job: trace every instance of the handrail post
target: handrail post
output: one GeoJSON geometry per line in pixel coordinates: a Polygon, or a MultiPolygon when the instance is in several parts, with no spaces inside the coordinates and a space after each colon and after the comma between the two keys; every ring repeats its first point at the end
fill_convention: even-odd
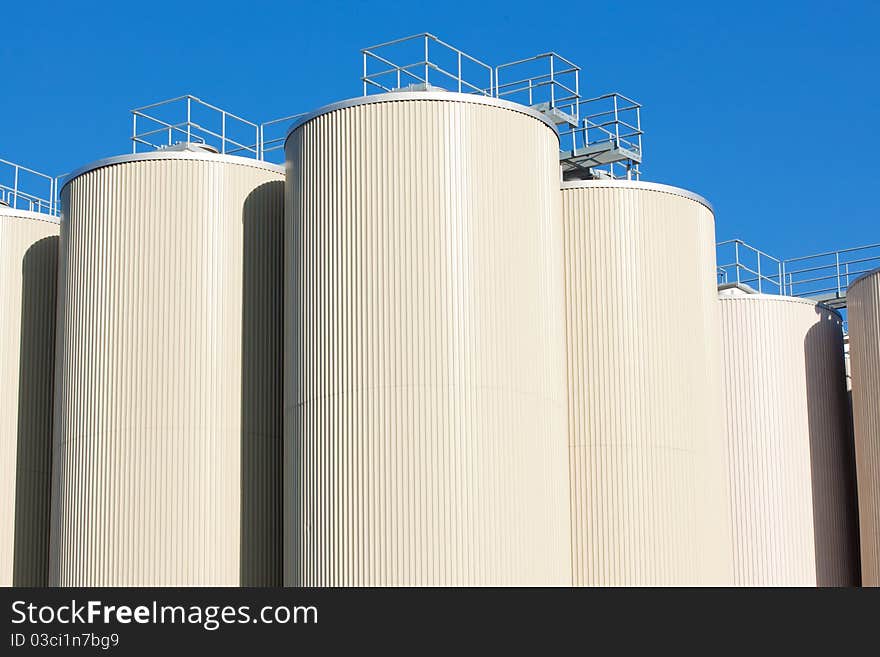
{"type": "MultiPolygon", "coordinates": [[[[191,99],[188,95],[186,100],[187,104],[187,143],[191,143],[191,99]]],[[[225,123],[225,111],[223,113],[224,125],[225,123]]]]}
{"type": "Polygon", "coordinates": [[[226,113],[225,111],[221,113],[221,153],[225,154],[226,130],[226,113]]]}
{"type": "Polygon", "coordinates": [[[762,285],[761,262],[761,254],[759,251],[757,254],[757,269],[758,289],[759,293],[762,293],[762,285]]]}
{"type": "Polygon", "coordinates": [[[555,108],[555,89],[554,66],[554,58],[553,54],[550,54],[550,107],[551,109],[555,108]]]}
{"type": "Polygon", "coordinates": [[[362,55],[363,59],[363,76],[362,80],[363,90],[363,95],[366,96],[367,94],[367,89],[368,85],[367,80],[367,52],[363,51],[362,55]]]}
{"type": "Polygon", "coordinates": [[[429,85],[429,37],[426,35],[424,38],[424,50],[425,72],[425,81],[426,90],[429,85]]]}
{"type": "Polygon", "coordinates": [[[736,280],[737,284],[740,284],[740,275],[739,252],[739,242],[735,240],[734,244],[735,252],[735,258],[736,280]]]}
{"type": "Polygon", "coordinates": [[[19,166],[15,164],[14,169],[13,196],[12,208],[17,208],[18,195],[19,173],[19,166]]]}
{"type": "Polygon", "coordinates": [[[137,134],[137,130],[136,126],[137,122],[137,112],[132,112],[133,121],[132,128],[132,153],[137,153],[137,140],[136,142],[137,134]]]}
{"type": "Polygon", "coordinates": [[[835,251],[836,273],[836,279],[837,297],[839,298],[841,297],[840,274],[840,253],[835,251]]]}
{"type": "Polygon", "coordinates": [[[636,124],[638,135],[638,141],[639,153],[642,157],[642,133],[640,121],[640,107],[636,106],[636,124]]]}
{"type": "Polygon", "coordinates": [[[614,121],[615,127],[615,147],[619,147],[620,142],[620,138],[619,134],[620,130],[619,127],[618,104],[617,94],[614,94],[613,97],[614,121]]]}

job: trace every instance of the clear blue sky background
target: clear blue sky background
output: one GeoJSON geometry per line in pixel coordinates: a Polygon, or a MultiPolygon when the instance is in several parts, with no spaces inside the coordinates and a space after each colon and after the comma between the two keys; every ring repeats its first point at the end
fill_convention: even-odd
{"type": "Polygon", "coordinates": [[[708,197],[716,205],[718,239],[740,237],[782,257],[880,241],[880,44],[880,2],[610,2],[554,4],[515,1],[422,4],[410,2],[214,2],[154,0],[148,3],[30,1],[5,3],[0,44],[3,101],[0,105],[0,156],[56,175],[100,157],[129,151],[130,108],[188,92],[249,118],[265,120],[360,94],[360,47],[426,30],[493,64],[553,49],[583,66],[582,89],[591,96],[616,89],[644,103],[645,179],[687,187],[708,197]]]}

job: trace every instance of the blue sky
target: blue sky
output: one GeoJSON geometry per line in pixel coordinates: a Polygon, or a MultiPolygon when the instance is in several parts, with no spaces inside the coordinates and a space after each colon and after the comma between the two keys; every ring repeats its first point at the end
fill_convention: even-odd
{"type": "Polygon", "coordinates": [[[188,92],[249,118],[265,120],[360,94],[360,47],[425,30],[493,64],[553,49],[581,65],[584,95],[617,90],[644,103],[645,159],[643,179],[684,186],[708,197],[716,206],[718,239],[740,237],[782,257],[880,241],[880,127],[880,47],[876,31],[880,21],[880,2],[611,2],[555,4],[516,1],[455,3],[369,2],[200,2],[100,3],[29,1],[5,5],[0,51],[4,102],[0,103],[0,156],[52,173],[62,173],[97,158],[129,151],[130,108],[188,92]]]}

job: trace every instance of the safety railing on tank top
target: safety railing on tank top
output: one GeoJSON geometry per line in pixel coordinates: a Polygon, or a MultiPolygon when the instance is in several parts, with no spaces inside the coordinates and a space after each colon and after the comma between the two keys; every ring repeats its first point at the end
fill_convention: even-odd
{"type": "Polygon", "coordinates": [[[57,216],[60,208],[58,201],[60,177],[54,177],[7,160],[0,158],[0,202],[12,208],[57,216]]]}
{"type": "Polygon", "coordinates": [[[216,149],[220,153],[261,159],[260,125],[190,95],[184,95],[131,110],[132,120],[132,153],[160,150],[179,143],[189,143],[202,144],[216,149]]]}
{"type": "Polygon", "coordinates": [[[718,284],[738,284],[747,286],[761,293],[783,294],[784,290],[782,282],[782,261],[738,239],[733,239],[720,242],[716,244],[718,284]]]}
{"type": "Polygon", "coordinates": [[[308,113],[299,113],[264,122],[260,124],[260,159],[278,162],[283,162],[284,158],[283,150],[288,128],[295,121],[299,118],[306,115],[308,113]]]}
{"type": "Polygon", "coordinates": [[[495,97],[504,99],[538,109],[556,117],[557,124],[563,123],[574,126],[579,124],[580,88],[579,75],[580,67],[558,53],[549,52],[495,66],[495,97]]]}
{"type": "Polygon", "coordinates": [[[642,104],[617,92],[613,92],[579,101],[579,114],[581,121],[578,127],[560,132],[561,148],[576,153],[586,151],[593,153],[600,163],[596,166],[607,165],[608,171],[616,178],[640,178],[639,166],[643,157],[641,117],[642,104]],[[620,175],[615,173],[617,168],[623,168],[620,175]]]}
{"type": "Polygon", "coordinates": [[[846,291],[850,284],[860,276],[880,267],[880,243],[866,245],[787,259],[783,261],[783,287],[787,295],[831,300],[836,299],[845,300],[846,291]]]}
{"type": "Polygon", "coordinates": [[[491,66],[428,33],[420,33],[361,49],[363,67],[362,74],[363,96],[375,92],[387,92],[412,88],[428,88],[436,86],[453,91],[492,96],[494,86],[494,71],[491,66]]]}

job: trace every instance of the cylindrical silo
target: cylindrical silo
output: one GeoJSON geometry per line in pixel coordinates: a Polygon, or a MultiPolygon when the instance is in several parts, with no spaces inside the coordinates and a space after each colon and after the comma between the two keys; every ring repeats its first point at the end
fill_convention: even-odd
{"type": "Polygon", "coordinates": [[[70,175],[62,191],[62,204],[57,355],[51,581],[52,585],[97,586],[278,585],[281,577],[281,292],[283,225],[283,172],[281,167],[250,159],[187,149],[116,157],[94,163],[70,175]]]}
{"type": "Polygon", "coordinates": [[[775,295],[753,294],[732,290],[721,295],[723,375],[736,584],[747,586],[845,586],[858,584],[858,542],[853,455],[843,356],[842,320],[837,312],[808,300],[775,295]]]}
{"type": "Polygon", "coordinates": [[[569,434],[573,578],[576,585],[724,585],[732,583],[732,555],[721,421],[719,321],[715,276],[714,217],[710,205],[698,195],[674,187],[631,181],[597,180],[562,183],[568,364],[569,434]]]}
{"type": "Polygon", "coordinates": [[[55,333],[57,264],[59,224],[55,217],[0,205],[0,379],[3,383],[0,398],[0,569],[0,586],[46,586],[48,581],[51,447],[55,333]]]}
{"type": "Polygon", "coordinates": [[[853,282],[847,291],[852,381],[852,403],[854,424],[861,549],[862,581],[864,586],[880,586],[880,270],[876,270],[853,282]]]}
{"type": "Polygon", "coordinates": [[[570,583],[563,311],[558,146],[556,131],[540,114],[524,106],[483,97],[445,92],[397,92],[361,98],[322,108],[295,125],[287,139],[285,367],[285,582],[292,585],[553,585],[570,583]]]}

